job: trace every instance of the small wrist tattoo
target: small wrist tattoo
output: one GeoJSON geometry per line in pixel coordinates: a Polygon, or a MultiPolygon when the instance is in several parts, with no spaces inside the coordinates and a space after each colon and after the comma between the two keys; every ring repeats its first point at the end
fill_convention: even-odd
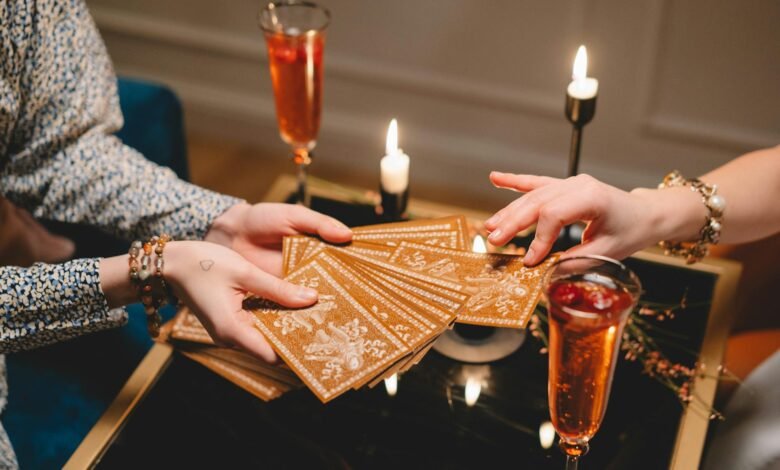
{"type": "Polygon", "coordinates": [[[209,259],[204,259],[206,260],[201,260],[199,263],[203,271],[209,271],[212,267],[215,264],[213,260],[209,259]]]}

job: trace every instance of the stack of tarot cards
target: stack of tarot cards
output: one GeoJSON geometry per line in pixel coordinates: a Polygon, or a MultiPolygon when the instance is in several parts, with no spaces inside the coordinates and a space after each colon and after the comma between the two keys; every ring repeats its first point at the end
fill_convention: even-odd
{"type": "Polygon", "coordinates": [[[302,383],[295,373],[283,364],[269,364],[239,350],[215,345],[208,333],[196,317],[186,308],[182,308],[173,319],[162,327],[158,340],[170,343],[185,356],[203,365],[212,371],[264,401],[268,401],[278,397],[287,391],[303,387],[302,383]]]}
{"type": "MultiPolygon", "coordinates": [[[[331,245],[313,237],[298,235],[286,237],[283,244],[283,265],[287,281],[316,289],[319,293],[319,303],[304,309],[288,309],[258,298],[247,297],[244,307],[255,315],[257,326],[287,366],[258,366],[252,371],[273,370],[277,382],[279,371],[297,376],[321,401],[327,402],[349,390],[377,384],[394,374],[402,373],[419,362],[439,336],[456,322],[496,327],[525,328],[540,296],[544,273],[556,257],[551,257],[535,267],[525,267],[518,255],[469,252],[466,219],[462,215],[438,219],[418,220],[353,228],[353,242],[343,245],[331,245]]],[[[284,382],[288,390],[295,386],[289,382],[284,382]]],[[[275,383],[281,394],[287,390],[275,383]]],[[[170,336],[176,338],[175,324],[170,336]]]]}

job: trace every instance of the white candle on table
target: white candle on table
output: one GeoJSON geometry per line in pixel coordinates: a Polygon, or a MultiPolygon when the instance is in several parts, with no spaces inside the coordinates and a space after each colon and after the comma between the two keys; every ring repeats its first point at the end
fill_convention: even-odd
{"type": "Polygon", "coordinates": [[[386,154],[382,159],[380,163],[381,169],[381,184],[383,189],[387,192],[393,194],[399,194],[404,192],[408,187],[410,159],[398,146],[398,132],[397,121],[393,119],[388,128],[386,143],[386,154]]]}
{"type": "Polygon", "coordinates": [[[587,76],[587,54],[585,46],[582,44],[578,50],[574,63],[573,70],[573,81],[568,85],[567,94],[574,98],[584,100],[596,97],[598,90],[598,80],[587,76]]]}

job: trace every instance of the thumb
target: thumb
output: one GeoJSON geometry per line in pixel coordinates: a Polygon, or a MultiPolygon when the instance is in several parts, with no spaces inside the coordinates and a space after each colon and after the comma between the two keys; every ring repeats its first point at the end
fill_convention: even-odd
{"type": "Polygon", "coordinates": [[[248,263],[244,275],[239,281],[240,286],[249,292],[287,307],[295,308],[308,306],[316,302],[318,298],[317,290],[293,284],[282,279],[276,277],[248,263]]]}
{"type": "Polygon", "coordinates": [[[616,256],[615,250],[612,241],[606,236],[602,236],[575,246],[564,252],[562,258],[567,258],[591,255],[597,255],[615,258],[616,256]]]}

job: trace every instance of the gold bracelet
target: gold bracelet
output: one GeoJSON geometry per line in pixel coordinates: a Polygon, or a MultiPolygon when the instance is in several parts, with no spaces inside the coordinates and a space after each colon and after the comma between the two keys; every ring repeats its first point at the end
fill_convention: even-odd
{"type": "Polygon", "coordinates": [[[686,179],[676,170],[666,175],[657,188],[661,189],[675,187],[689,187],[692,191],[700,194],[703,202],[708,211],[704,224],[699,233],[699,240],[690,243],[663,241],[659,242],[659,246],[664,249],[665,254],[684,257],[687,264],[693,264],[709,254],[709,246],[719,242],[723,216],[726,205],[725,199],[717,193],[717,185],[709,185],[698,179],[686,179]]]}
{"type": "Polygon", "coordinates": [[[158,337],[161,321],[159,310],[166,302],[168,297],[167,289],[163,274],[164,265],[163,252],[166,244],[170,239],[169,235],[164,234],[159,237],[155,236],[145,243],[134,241],[129,250],[129,274],[131,281],[136,287],[147,317],[147,326],[149,333],[152,337],[158,337]]]}

